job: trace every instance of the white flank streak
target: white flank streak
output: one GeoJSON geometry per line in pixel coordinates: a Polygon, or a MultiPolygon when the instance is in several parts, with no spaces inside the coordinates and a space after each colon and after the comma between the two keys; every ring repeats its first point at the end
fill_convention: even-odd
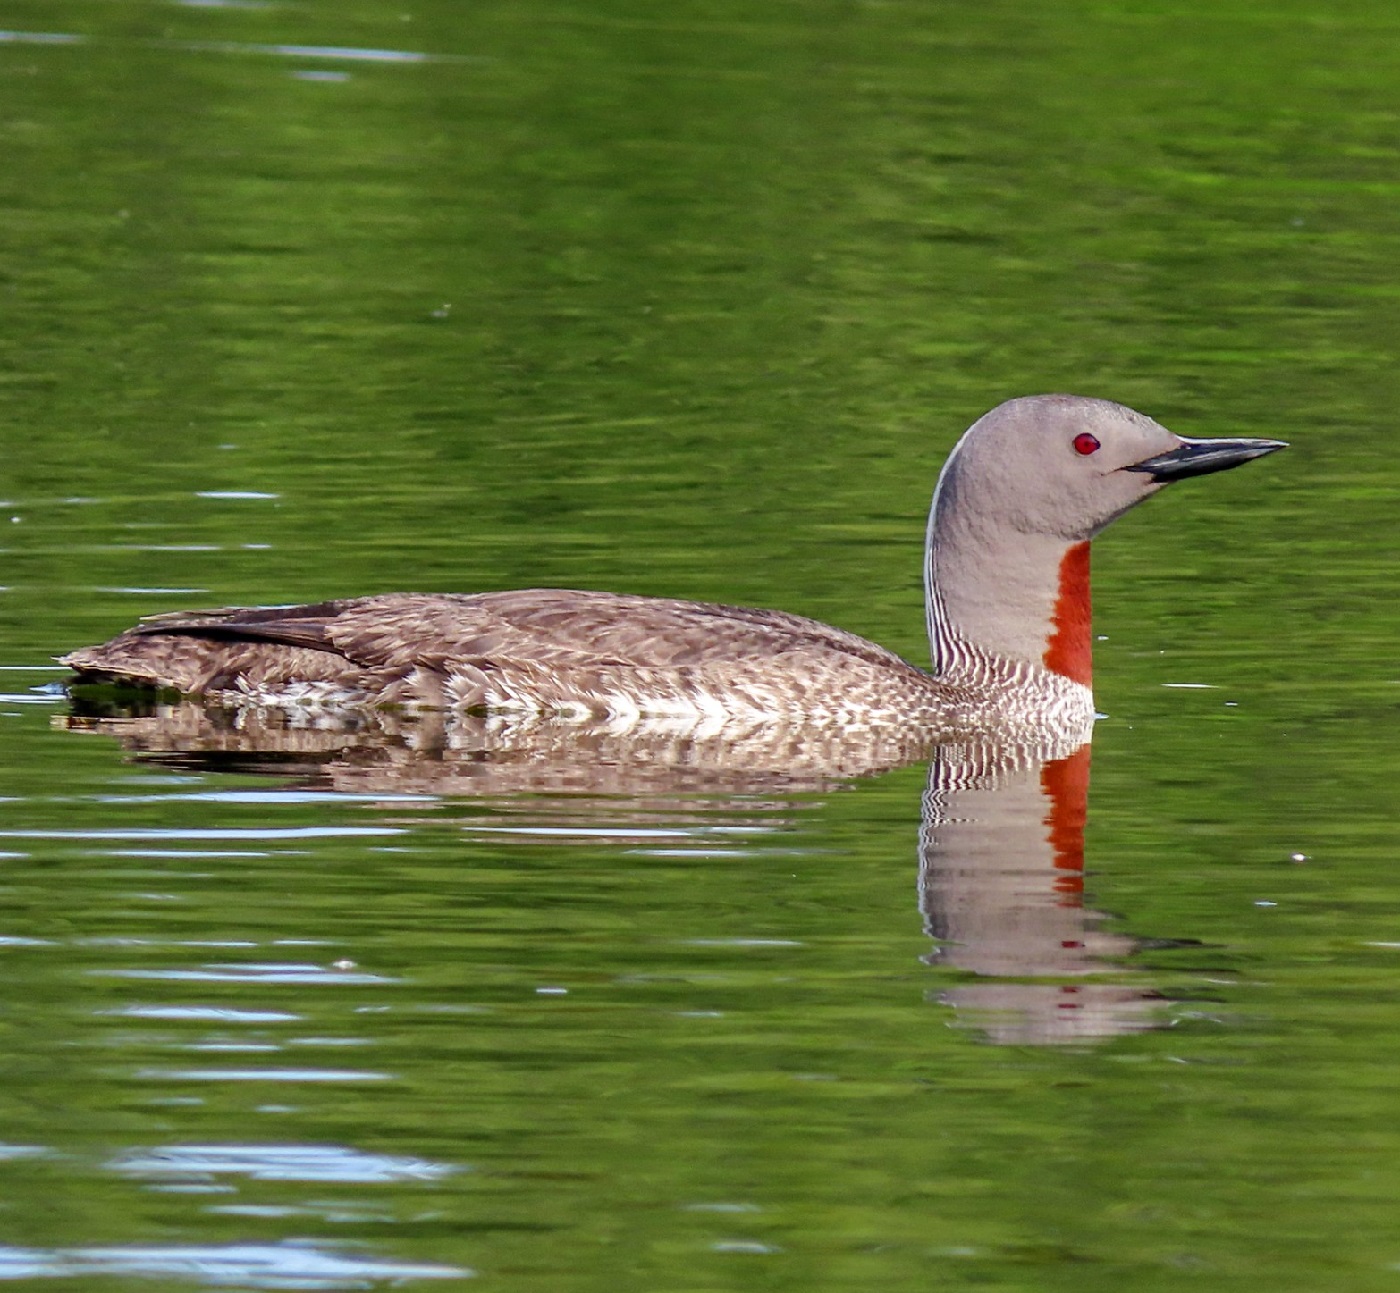
{"type": "Polygon", "coordinates": [[[608,730],[618,734],[623,734],[635,727],[641,718],[641,708],[631,697],[621,694],[612,694],[602,698],[606,710],[608,730]]]}

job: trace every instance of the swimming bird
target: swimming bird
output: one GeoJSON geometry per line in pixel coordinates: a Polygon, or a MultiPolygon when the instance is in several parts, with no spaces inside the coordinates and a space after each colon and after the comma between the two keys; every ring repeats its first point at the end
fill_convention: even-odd
{"type": "Polygon", "coordinates": [[[220,704],[284,707],[399,706],[536,713],[620,723],[656,716],[715,726],[729,721],[908,726],[970,734],[1081,729],[1092,723],[1089,541],[1114,519],[1173,481],[1230,468],[1287,446],[1267,439],[1187,439],[1120,403],[1066,395],[1011,399],[982,416],[958,441],[939,474],[927,525],[924,576],[931,672],[855,634],[787,612],[592,591],[543,589],[467,594],[392,593],[302,605],[179,612],[151,617],[107,642],[59,658],[78,673],[78,680],[171,690],[220,704]]]}

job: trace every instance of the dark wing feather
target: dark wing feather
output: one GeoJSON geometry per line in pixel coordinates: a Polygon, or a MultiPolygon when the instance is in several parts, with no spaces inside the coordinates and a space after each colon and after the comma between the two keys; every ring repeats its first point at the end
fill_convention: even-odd
{"type": "Polygon", "coordinates": [[[279,614],[264,618],[257,609],[232,608],[224,618],[207,618],[181,613],[151,618],[131,631],[137,636],[176,635],[237,642],[265,642],[342,654],[331,636],[331,620],[304,618],[308,612],[324,612],[331,603],[312,607],[279,608],[279,614]]]}
{"type": "Polygon", "coordinates": [[[366,602],[380,600],[376,598],[331,600],[312,604],[296,604],[250,607],[242,606],[167,612],[142,617],[140,623],[133,631],[140,633],[187,631],[224,624],[243,623],[269,624],[289,620],[324,619],[333,617],[345,609],[366,602]]]}

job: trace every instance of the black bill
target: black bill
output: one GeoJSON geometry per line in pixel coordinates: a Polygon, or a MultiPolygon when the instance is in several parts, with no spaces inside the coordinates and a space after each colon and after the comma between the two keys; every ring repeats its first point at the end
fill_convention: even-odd
{"type": "Polygon", "coordinates": [[[1287,442],[1263,439],[1221,439],[1195,440],[1183,438],[1178,447],[1123,468],[1128,471],[1149,473],[1155,482],[1168,482],[1187,477],[1208,474],[1227,469],[1287,447],[1287,442]]]}

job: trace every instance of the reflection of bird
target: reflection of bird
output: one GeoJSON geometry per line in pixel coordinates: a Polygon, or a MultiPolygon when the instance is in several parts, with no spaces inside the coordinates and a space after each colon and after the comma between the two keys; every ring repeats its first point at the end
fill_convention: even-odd
{"type": "Polygon", "coordinates": [[[1090,750],[1087,744],[1070,754],[1043,747],[1004,746],[941,746],[934,751],[922,807],[919,855],[919,899],[928,932],[940,945],[929,961],[965,976],[937,996],[993,1040],[1021,1044],[1084,1042],[1159,1025],[1161,1001],[1154,987],[1118,963],[1137,949],[1134,938],[1102,929],[1105,917],[1083,905],[1084,853],[1090,750]]]}
{"type": "Polygon", "coordinates": [[[170,689],[223,702],[272,706],[402,704],[465,709],[556,711],[627,727],[640,716],[667,717],[692,730],[716,730],[732,720],[791,720],[848,725],[901,723],[953,733],[986,733],[1021,727],[1057,732],[1084,728],[1092,718],[1088,541],[1110,521],[1173,479],[1225,469],[1284,446],[1272,440],[1184,440],[1139,413],[1106,401],[1055,395],[1012,400],[984,416],[963,437],[946,462],[932,503],[925,564],[928,625],[934,669],[926,674],[875,643],[809,619],[781,612],[602,593],[544,589],[469,595],[392,594],[292,607],[226,610],[158,616],[105,643],[62,658],[85,679],[170,689]]]}
{"type": "Polygon", "coordinates": [[[203,771],[234,771],[296,777],[302,786],[352,793],[487,797],[518,794],[635,797],[712,795],[749,797],[827,791],[852,778],[869,776],[927,757],[932,741],[920,730],[884,724],[860,729],[782,722],[731,722],[708,736],[641,719],[625,731],[533,714],[485,714],[388,708],[293,711],[272,707],[230,707],[192,701],[150,703],[149,695],[131,694],[118,704],[76,704],[76,713],[55,720],[68,730],[115,735],[136,757],[203,771]]]}
{"type": "Polygon", "coordinates": [[[269,774],[296,790],[361,795],[399,827],[430,820],[497,843],[559,841],[706,858],[772,849],[805,853],[812,828],[791,834],[842,782],[931,756],[919,831],[919,906],[938,949],[926,959],[940,971],[935,997],[956,1010],[958,1019],[994,1041],[1021,1044],[1088,1042],[1165,1023],[1160,994],[1150,978],[1128,960],[1140,945],[1084,900],[1084,849],[1090,747],[1056,739],[927,741],[923,732],[891,725],[864,728],[730,724],[711,737],[665,731],[642,721],[625,734],[545,717],[367,709],[292,714],[282,710],[157,702],[136,694],[106,714],[59,718],[68,729],[116,736],[135,760],[189,771],[269,774]]]}

